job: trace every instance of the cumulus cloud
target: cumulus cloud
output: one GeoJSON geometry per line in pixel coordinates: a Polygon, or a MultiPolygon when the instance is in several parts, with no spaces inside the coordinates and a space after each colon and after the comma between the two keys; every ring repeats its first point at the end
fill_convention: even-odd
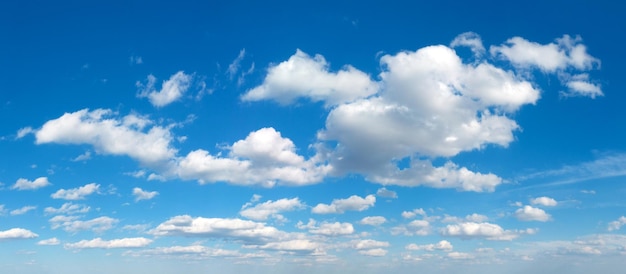
{"type": "Polygon", "coordinates": [[[244,101],[273,100],[281,104],[289,104],[300,98],[307,98],[314,102],[323,101],[327,107],[349,102],[372,95],[377,92],[378,86],[375,82],[371,81],[369,76],[351,66],[346,66],[337,72],[330,72],[328,63],[323,56],[319,55],[312,57],[298,49],[288,60],[270,67],[263,83],[259,86],[249,90],[240,98],[244,101]]]}
{"type": "Polygon", "coordinates": [[[163,82],[160,90],[157,90],[155,86],[157,81],[156,77],[152,75],[148,75],[146,84],[137,81],[138,92],[137,96],[141,98],[148,98],[151,104],[156,107],[162,107],[179,100],[190,87],[193,77],[192,75],[186,74],[182,71],[179,71],[174,74],[167,80],[163,82]]]}
{"type": "Polygon", "coordinates": [[[57,208],[51,207],[47,207],[44,209],[44,213],[49,214],[61,214],[72,215],[77,214],[86,213],[90,211],[90,207],[85,205],[78,204],[74,204],[70,202],[66,203],[64,203],[61,207],[57,208]]]}
{"type": "Polygon", "coordinates": [[[19,178],[16,182],[11,188],[11,189],[18,190],[35,190],[52,184],[49,182],[47,177],[39,177],[33,181],[29,181],[29,180],[23,178],[19,178]]]}
{"type": "Polygon", "coordinates": [[[359,240],[354,243],[354,248],[358,250],[371,249],[389,247],[390,243],[388,242],[372,240],[373,239],[365,239],[363,240],[359,240]]]}
{"type": "Polygon", "coordinates": [[[410,219],[415,217],[418,215],[425,217],[426,216],[426,212],[421,208],[420,208],[409,211],[403,211],[401,214],[402,217],[406,219],[410,219]]]}
{"type": "Polygon", "coordinates": [[[384,187],[377,190],[376,195],[379,197],[396,199],[398,196],[396,192],[391,190],[389,190],[384,187]]]}
{"type": "Polygon", "coordinates": [[[592,82],[589,79],[589,74],[578,74],[567,78],[565,85],[570,91],[562,94],[562,95],[569,96],[585,96],[594,99],[598,96],[604,96],[600,85],[592,82]]]}
{"type": "Polygon", "coordinates": [[[13,228],[8,230],[2,231],[0,231],[0,241],[4,240],[25,239],[29,239],[38,237],[38,235],[29,230],[21,228],[13,228]]]}
{"type": "Polygon", "coordinates": [[[80,187],[71,189],[61,189],[50,195],[53,199],[76,200],[84,200],[86,196],[96,193],[100,190],[100,185],[95,183],[91,183],[80,187]]]}
{"type": "Polygon", "coordinates": [[[194,218],[188,215],[181,215],[173,217],[154,228],[150,233],[156,236],[188,236],[199,237],[218,238],[241,241],[248,244],[256,244],[266,242],[273,242],[277,240],[288,236],[286,232],[281,231],[273,227],[257,222],[239,219],[211,218],[198,217],[194,218]]]}
{"type": "Polygon", "coordinates": [[[346,211],[363,211],[374,205],[376,201],[376,197],[373,195],[369,195],[364,198],[354,195],[348,198],[344,199],[334,199],[331,204],[323,204],[321,203],[312,208],[312,213],[319,214],[340,214],[346,211]]]}
{"type": "Polygon", "coordinates": [[[448,252],[453,250],[453,245],[449,242],[445,240],[443,240],[435,244],[420,245],[412,244],[405,246],[405,249],[410,250],[414,250],[439,251],[444,251],[448,252]]]}
{"type": "Polygon", "coordinates": [[[379,248],[375,248],[377,249],[361,250],[360,249],[359,253],[366,256],[379,257],[385,256],[388,252],[387,250],[379,248]]]}
{"type": "Polygon", "coordinates": [[[533,205],[539,205],[549,207],[555,206],[559,203],[554,199],[549,197],[543,196],[542,197],[538,197],[533,199],[531,199],[530,203],[533,205]]]}
{"type": "Polygon", "coordinates": [[[78,249],[99,248],[103,249],[120,248],[135,248],[144,247],[148,245],[153,242],[153,240],[141,237],[135,238],[127,238],[108,240],[103,240],[100,238],[95,238],[91,240],[83,240],[78,242],[65,244],[64,247],[70,249],[78,249]]]}
{"type": "Polygon", "coordinates": [[[158,126],[149,126],[154,123],[147,118],[131,114],[118,119],[113,111],[106,109],[100,109],[92,110],[85,109],[71,113],[66,113],[60,117],[46,122],[36,133],[36,144],[52,143],[65,144],[87,144],[92,145],[97,153],[115,155],[126,155],[143,163],[154,165],[174,157],[176,150],[171,147],[172,138],[169,128],[158,126]]]}
{"type": "Polygon", "coordinates": [[[138,187],[134,187],[132,193],[135,197],[135,201],[137,202],[143,200],[149,200],[155,197],[159,194],[157,191],[146,191],[138,187]]]}
{"type": "Polygon", "coordinates": [[[314,234],[326,236],[336,236],[349,235],[354,233],[354,228],[351,223],[343,222],[344,223],[339,222],[335,222],[331,223],[327,222],[323,222],[319,224],[311,218],[307,224],[301,223],[303,222],[298,222],[297,227],[301,229],[308,229],[309,233],[314,234]]]}
{"type": "Polygon", "coordinates": [[[95,218],[90,220],[78,220],[80,217],[76,216],[57,215],[49,220],[52,229],[56,229],[61,228],[66,231],[74,233],[77,232],[90,230],[97,233],[101,233],[108,230],[112,229],[120,220],[104,216],[95,218]]]}
{"type": "Polygon", "coordinates": [[[263,128],[249,134],[246,139],[237,141],[231,146],[227,148],[229,150],[228,157],[215,156],[202,149],[195,150],[178,160],[176,173],[183,179],[197,179],[200,183],[227,182],[240,185],[258,185],[270,187],[276,184],[293,185],[305,185],[320,182],[329,171],[331,167],[319,161],[318,157],[312,157],[306,161],[303,156],[296,154],[296,147],[290,139],[282,137],[280,133],[273,128],[263,128]]]}
{"type": "Polygon", "coordinates": [[[388,221],[386,219],[386,218],[382,216],[367,216],[369,217],[365,217],[359,221],[360,224],[365,225],[378,226],[383,224],[388,221]]]}
{"type": "Polygon", "coordinates": [[[304,252],[309,253],[313,252],[318,251],[322,248],[320,244],[306,239],[298,239],[294,240],[282,241],[268,243],[263,245],[256,246],[256,248],[268,250],[280,251],[295,252],[304,252]]]}
{"type": "Polygon", "coordinates": [[[512,240],[524,234],[534,234],[536,231],[532,229],[520,230],[505,230],[501,227],[499,225],[485,222],[480,223],[472,222],[461,223],[452,225],[448,225],[440,231],[443,236],[461,237],[466,239],[477,238],[481,238],[489,240],[508,241],[512,240]]]}
{"type": "Polygon", "coordinates": [[[545,222],[551,220],[551,216],[541,209],[526,205],[522,208],[516,210],[515,214],[516,218],[522,221],[536,221],[545,222]]]}
{"type": "Polygon", "coordinates": [[[298,198],[294,198],[290,199],[285,198],[274,201],[270,200],[263,203],[257,204],[251,207],[245,207],[240,211],[240,215],[253,220],[258,221],[264,221],[271,217],[279,220],[283,220],[285,218],[279,213],[282,212],[293,211],[304,207],[304,205],[298,198]]]}
{"type": "Polygon", "coordinates": [[[59,241],[56,237],[52,237],[54,238],[51,238],[39,241],[38,243],[37,241],[37,245],[59,245],[60,243],[60,239],[59,241]]]}
{"type": "Polygon", "coordinates": [[[626,217],[624,216],[622,216],[615,221],[610,222],[608,226],[608,231],[613,231],[621,229],[621,227],[625,225],[626,223],[626,217]]]}
{"type": "Polygon", "coordinates": [[[34,210],[38,207],[34,206],[24,206],[24,207],[10,211],[10,215],[21,215],[33,210],[34,210]]]}
{"type": "Polygon", "coordinates": [[[396,226],[391,229],[391,234],[394,235],[400,235],[400,234],[408,236],[418,235],[419,236],[425,236],[430,234],[432,230],[431,226],[429,221],[425,220],[414,220],[409,223],[405,225],[396,226]]]}

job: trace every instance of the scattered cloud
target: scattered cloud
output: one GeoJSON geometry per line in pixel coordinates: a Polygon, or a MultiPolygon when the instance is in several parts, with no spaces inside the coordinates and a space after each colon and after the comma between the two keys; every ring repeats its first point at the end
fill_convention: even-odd
{"type": "Polygon", "coordinates": [[[143,64],[143,58],[140,56],[132,55],[129,57],[129,61],[131,65],[136,65],[143,64]]]}
{"type": "Polygon", "coordinates": [[[257,221],[264,221],[271,217],[278,220],[282,220],[285,218],[279,213],[284,212],[293,211],[298,209],[302,209],[305,205],[297,198],[288,199],[284,198],[274,201],[270,200],[263,203],[257,204],[251,207],[249,206],[244,206],[240,212],[241,216],[257,221]]]}
{"type": "Polygon", "coordinates": [[[559,203],[554,199],[549,197],[543,196],[542,197],[538,197],[533,199],[530,201],[532,205],[539,205],[549,207],[555,206],[559,203]]]}
{"type": "Polygon", "coordinates": [[[486,50],[483,45],[481,37],[477,34],[473,32],[466,32],[459,35],[451,42],[450,47],[454,48],[462,46],[469,47],[473,53],[476,57],[480,57],[484,55],[486,50]]]}
{"type": "Polygon", "coordinates": [[[75,233],[77,232],[90,230],[97,233],[101,233],[108,230],[112,229],[119,221],[119,220],[104,216],[85,221],[79,220],[78,216],[57,215],[49,220],[52,229],[63,228],[64,231],[75,233]]]}
{"type": "Polygon", "coordinates": [[[376,195],[379,197],[386,198],[390,198],[394,199],[398,198],[397,193],[394,191],[389,190],[384,187],[377,190],[376,195]]]}
{"type": "Polygon", "coordinates": [[[524,234],[533,234],[537,231],[533,229],[519,230],[505,230],[501,227],[499,225],[485,222],[480,223],[470,222],[466,222],[458,224],[448,225],[440,231],[443,236],[459,237],[467,239],[476,238],[482,238],[487,240],[510,241],[524,234]]]}
{"type": "Polygon", "coordinates": [[[59,241],[56,237],[52,237],[54,238],[51,238],[39,241],[38,243],[37,241],[37,245],[51,245],[49,246],[55,245],[59,245],[60,243],[60,239],[59,241]]]}
{"type": "Polygon", "coordinates": [[[89,212],[91,208],[89,206],[78,204],[74,204],[70,202],[66,202],[68,203],[64,203],[60,208],[47,207],[44,209],[44,213],[47,214],[64,214],[69,215],[80,214],[89,212]]]}
{"type": "Polygon", "coordinates": [[[375,94],[379,88],[375,82],[371,81],[369,76],[351,66],[346,66],[338,72],[330,72],[328,63],[323,56],[319,55],[312,57],[298,49],[288,60],[268,68],[268,72],[262,84],[246,92],[241,98],[244,101],[273,100],[284,105],[292,103],[299,98],[307,98],[314,102],[323,101],[327,107],[349,102],[375,94]]]}
{"type": "Polygon", "coordinates": [[[64,247],[70,249],[76,249],[99,248],[105,249],[118,248],[138,248],[147,246],[153,242],[153,240],[141,237],[135,238],[126,238],[110,240],[102,240],[101,238],[97,238],[90,240],[83,240],[78,242],[65,244],[64,247]]]}
{"type": "Polygon", "coordinates": [[[60,117],[46,122],[36,133],[36,144],[52,143],[67,144],[87,144],[92,145],[98,154],[126,155],[144,164],[153,165],[173,158],[177,151],[171,147],[172,138],[169,128],[158,126],[148,126],[155,123],[146,118],[133,114],[118,118],[114,117],[115,113],[107,109],[100,109],[92,110],[85,109],[71,113],[66,113],[60,117]]]}
{"type": "Polygon", "coordinates": [[[40,177],[32,181],[30,181],[26,179],[22,178],[18,179],[15,184],[11,187],[11,189],[18,190],[35,190],[52,184],[49,182],[47,177],[40,177]]]}
{"type": "Polygon", "coordinates": [[[354,248],[358,250],[381,248],[389,247],[390,243],[388,242],[372,240],[373,239],[365,239],[363,240],[359,240],[354,243],[354,248]]]}
{"type": "Polygon", "coordinates": [[[403,211],[401,214],[402,217],[406,219],[410,219],[415,217],[418,215],[425,217],[427,215],[425,211],[421,208],[420,208],[410,211],[403,211]]]}
{"type": "Polygon", "coordinates": [[[21,215],[33,210],[34,210],[38,207],[34,206],[24,206],[24,207],[10,211],[10,215],[21,215]]]}
{"type": "Polygon", "coordinates": [[[71,160],[71,161],[75,162],[84,161],[91,159],[91,153],[90,151],[86,151],[86,152],[78,156],[71,160]]]}
{"type": "Polygon", "coordinates": [[[406,250],[415,250],[436,251],[444,251],[449,252],[453,250],[453,245],[449,242],[445,240],[443,240],[435,244],[419,245],[414,244],[410,244],[406,246],[405,247],[406,250]]]}
{"type": "Polygon", "coordinates": [[[401,225],[391,228],[391,235],[400,235],[413,236],[415,235],[422,236],[431,235],[432,229],[430,222],[426,220],[414,220],[405,225],[401,225]]]}
{"type": "Polygon", "coordinates": [[[312,208],[312,213],[317,214],[340,214],[346,211],[363,211],[374,205],[376,201],[376,197],[373,195],[369,195],[364,198],[354,195],[348,198],[344,199],[334,199],[330,205],[321,203],[312,208]]]}
{"type": "Polygon", "coordinates": [[[379,248],[375,248],[377,249],[361,250],[360,249],[359,253],[366,256],[379,257],[385,256],[388,252],[387,250],[379,248]]]}
{"type": "Polygon", "coordinates": [[[608,231],[611,231],[620,230],[622,226],[626,225],[626,217],[624,216],[622,216],[615,221],[610,222],[608,226],[608,231]]]}
{"type": "Polygon", "coordinates": [[[227,70],[226,72],[231,80],[235,77],[239,70],[241,65],[241,61],[245,58],[246,53],[245,48],[241,49],[237,57],[228,65],[227,70]]]}
{"type": "Polygon", "coordinates": [[[303,222],[298,222],[297,227],[301,229],[308,229],[309,233],[314,234],[326,236],[336,236],[349,235],[354,233],[354,229],[352,224],[345,222],[344,223],[338,222],[328,223],[330,222],[323,222],[318,224],[315,220],[311,219],[307,224],[301,223],[303,222]]]}
{"type": "Polygon", "coordinates": [[[360,224],[365,225],[378,226],[383,224],[388,221],[386,219],[386,218],[382,216],[367,216],[369,217],[365,217],[359,221],[360,224]]]}
{"type": "Polygon", "coordinates": [[[138,91],[137,97],[142,98],[148,98],[151,104],[156,107],[163,107],[172,103],[180,99],[189,88],[191,85],[193,79],[193,75],[186,74],[182,71],[179,71],[174,74],[167,80],[162,82],[161,90],[156,90],[155,85],[157,80],[155,76],[151,75],[148,75],[146,84],[144,84],[138,81],[136,84],[138,91]]]}
{"type": "Polygon", "coordinates": [[[100,190],[100,185],[95,183],[91,183],[80,187],[71,189],[61,189],[50,195],[53,199],[76,200],[84,200],[86,196],[96,193],[100,190]]]}
{"type": "Polygon", "coordinates": [[[145,191],[138,187],[134,187],[132,193],[135,197],[135,202],[137,202],[143,200],[149,200],[155,197],[159,194],[157,191],[145,191]]]}
{"type": "Polygon", "coordinates": [[[25,239],[29,239],[38,237],[38,235],[29,230],[28,230],[21,228],[14,228],[4,231],[0,231],[0,241],[4,240],[25,239]]]}
{"type": "Polygon", "coordinates": [[[447,257],[457,260],[464,260],[473,259],[474,257],[474,256],[468,253],[458,252],[451,252],[447,254],[447,257]]]}
{"type": "Polygon", "coordinates": [[[16,134],[16,139],[20,139],[26,136],[27,135],[35,132],[32,127],[25,127],[20,129],[19,129],[16,134]]]}

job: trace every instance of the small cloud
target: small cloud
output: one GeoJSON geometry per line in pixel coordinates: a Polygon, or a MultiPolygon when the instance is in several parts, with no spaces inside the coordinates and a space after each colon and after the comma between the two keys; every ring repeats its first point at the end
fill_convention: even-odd
{"type": "Polygon", "coordinates": [[[376,194],[377,196],[385,198],[390,198],[394,199],[398,198],[397,193],[394,191],[389,190],[384,187],[379,189],[378,190],[376,194]]]}
{"type": "Polygon", "coordinates": [[[24,207],[10,211],[10,215],[21,215],[33,210],[34,210],[38,207],[34,206],[24,206],[24,207]]]}
{"type": "Polygon", "coordinates": [[[11,189],[18,190],[35,190],[52,184],[49,182],[47,177],[40,177],[32,181],[30,181],[26,179],[22,178],[18,179],[15,184],[11,187],[11,189]]]}
{"type": "Polygon", "coordinates": [[[33,133],[36,131],[31,127],[25,127],[20,129],[19,129],[16,134],[16,138],[14,139],[20,139],[24,137],[29,134],[33,133]]]}
{"type": "Polygon", "coordinates": [[[132,192],[135,197],[135,202],[137,202],[143,200],[149,200],[155,197],[159,194],[157,191],[147,191],[140,189],[142,188],[135,187],[132,192]]]}
{"type": "Polygon", "coordinates": [[[53,238],[47,239],[39,241],[37,244],[38,245],[59,245],[60,243],[60,241],[55,237],[53,238]]]}
{"type": "Polygon", "coordinates": [[[80,187],[71,189],[61,189],[51,195],[53,199],[76,200],[83,200],[87,196],[96,193],[100,190],[100,185],[95,183],[91,183],[80,187]]]}
{"type": "Polygon", "coordinates": [[[71,160],[71,161],[76,162],[81,161],[85,161],[91,159],[91,153],[90,151],[86,151],[86,152],[82,154],[71,160]]]}
{"type": "Polygon", "coordinates": [[[133,55],[129,57],[129,61],[131,65],[138,65],[143,63],[143,60],[141,56],[137,56],[133,55]]]}

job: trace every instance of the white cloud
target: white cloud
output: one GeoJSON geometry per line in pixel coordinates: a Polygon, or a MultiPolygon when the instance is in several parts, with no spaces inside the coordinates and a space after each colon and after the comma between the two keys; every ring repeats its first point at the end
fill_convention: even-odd
{"type": "Polygon", "coordinates": [[[382,216],[369,216],[362,219],[361,219],[359,223],[363,225],[367,225],[378,226],[383,224],[388,221],[386,219],[386,218],[382,216]]]}
{"type": "Polygon", "coordinates": [[[371,81],[368,75],[350,66],[346,66],[337,72],[329,72],[329,65],[321,54],[311,57],[298,49],[288,60],[270,67],[264,81],[261,85],[246,92],[240,99],[247,101],[255,101],[269,99],[274,100],[281,104],[289,104],[302,97],[307,98],[314,102],[323,101],[327,107],[353,101],[360,98],[364,98],[377,92],[378,86],[375,82],[371,81]]]}
{"type": "Polygon", "coordinates": [[[532,229],[517,231],[519,230],[505,230],[501,227],[499,225],[485,222],[480,223],[470,222],[461,223],[452,225],[448,225],[440,231],[442,235],[469,239],[470,238],[483,238],[489,240],[509,241],[514,239],[523,234],[534,234],[536,231],[532,229]]]}
{"type": "Polygon", "coordinates": [[[198,245],[192,245],[188,246],[181,246],[159,247],[152,249],[145,249],[138,251],[128,251],[123,254],[128,255],[134,255],[132,256],[141,255],[186,255],[195,254],[200,255],[203,257],[241,257],[246,256],[235,250],[230,250],[210,248],[204,246],[198,245]]]}
{"type": "Polygon", "coordinates": [[[29,134],[33,133],[34,131],[32,127],[26,127],[19,129],[16,134],[16,139],[20,139],[24,137],[29,134]]]}
{"type": "Polygon", "coordinates": [[[85,205],[78,204],[74,204],[70,202],[66,203],[65,203],[59,208],[47,207],[44,209],[44,213],[49,214],[64,214],[71,215],[75,214],[86,213],[90,211],[90,207],[85,205]]]}
{"type": "Polygon", "coordinates": [[[1,206],[0,204],[0,216],[5,215],[7,211],[8,210],[4,207],[6,206],[2,204],[1,206]]]}
{"type": "Polygon", "coordinates": [[[85,153],[78,156],[71,160],[72,161],[76,162],[81,161],[85,161],[91,159],[91,153],[90,151],[86,151],[85,153]]]}
{"type": "Polygon", "coordinates": [[[328,172],[331,167],[319,162],[318,157],[313,157],[308,160],[297,154],[295,146],[291,140],[283,137],[273,128],[263,128],[249,134],[244,140],[239,140],[229,147],[229,157],[213,156],[207,151],[200,149],[191,152],[186,156],[178,160],[176,173],[183,179],[197,179],[200,183],[227,182],[240,185],[258,185],[270,187],[276,184],[291,185],[305,185],[320,182],[328,172]]]}
{"type": "Polygon", "coordinates": [[[377,196],[385,198],[391,198],[395,199],[398,198],[397,193],[394,191],[389,190],[384,187],[379,189],[378,189],[376,193],[377,196]]]}
{"type": "Polygon", "coordinates": [[[408,236],[418,235],[419,236],[425,236],[430,234],[432,229],[429,221],[423,220],[414,220],[409,223],[405,225],[396,226],[391,229],[391,234],[394,235],[400,235],[400,234],[408,236]]]}
{"type": "Polygon", "coordinates": [[[0,231],[0,241],[4,240],[23,239],[29,239],[38,237],[39,236],[31,231],[21,228],[13,228],[8,230],[2,231],[0,231]]]}
{"type": "Polygon", "coordinates": [[[516,218],[522,221],[536,221],[545,222],[551,220],[551,216],[541,209],[526,205],[522,208],[516,210],[515,214],[516,218]]]}
{"type": "Polygon", "coordinates": [[[479,35],[475,33],[471,32],[466,32],[459,35],[451,42],[450,47],[453,48],[461,46],[465,46],[470,48],[475,56],[479,57],[485,54],[485,50],[482,41],[479,35]]]}
{"type": "Polygon", "coordinates": [[[493,56],[500,57],[509,61],[515,65],[523,67],[536,67],[546,72],[553,72],[571,67],[581,70],[588,70],[599,64],[599,60],[589,55],[586,50],[586,46],[581,44],[582,40],[580,37],[573,38],[565,34],[562,38],[556,39],[555,42],[543,45],[535,42],[532,42],[520,37],[514,37],[506,41],[506,43],[500,46],[491,46],[490,51],[493,56]]]}
{"type": "Polygon", "coordinates": [[[313,242],[309,240],[303,239],[297,239],[295,240],[281,241],[277,242],[273,242],[258,246],[257,248],[270,250],[296,252],[313,252],[320,249],[321,247],[320,243],[313,242]]]}
{"type": "Polygon", "coordinates": [[[380,257],[385,256],[388,252],[387,250],[379,248],[376,249],[362,250],[359,251],[360,254],[368,256],[376,257],[380,257]]]}
{"type": "Polygon", "coordinates": [[[141,98],[148,98],[151,104],[156,107],[162,107],[179,100],[191,85],[193,75],[186,74],[182,71],[179,71],[174,74],[167,80],[162,82],[161,90],[157,91],[155,87],[156,81],[156,77],[152,75],[148,75],[146,84],[142,84],[141,82],[137,82],[138,92],[137,96],[141,98]]]}
{"type": "Polygon", "coordinates": [[[141,237],[135,238],[125,238],[109,240],[102,240],[101,238],[97,238],[90,240],[84,240],[74,243],[68,243],[64,245],[65,248],[74,249],[99,248],[105,249],[118,248],[137,248],[144,247],[148,245],[153,242],[153,240],[141,237]]]}
{"type": "Polygon", "coordinates": [[[549,197],[543,196],[542,197],[538,197],[533,199],[531,199],[530,203],[533,205],[539,205],[548,207],[555,206],[559,203],[554,199],[549,197]]]}
{"type": "Polygon", "coordinates": [[[414,244],[410,244],[405,247],[405,249],[410,250],[419,250],[434,251],[438,250],[440,251],[444,251],[448,252],[453,250],[453,245],[449,242],[445,240],[443,240],[435,244],[419,245],[414,244]]]}
{"type": "Polygon", "coordinates": [[[389,242],[378,241],[369,239],[363,239],[365,240],[360,240],[355,242],[354,244],[354,248],[358,250],[369,249],[380,248],[387,247],[391,246],[389,242]]]}
{"type": "Polygon", "coordinates": [[[21,215],[26,213],[37,208],[36,206],[24,206],[24,207],[10,211],[10,215],[21,215]]]}
{"type": "Polygon", "coordinates": [[[402,217],[406,219],[410,219],[416,217],[414,216],[418,215],[425,217],[426,216],[426,212],[421,208],[420,208],[409,211],[403,211],[401,214],[402,217]]]}
{"type": "Polygon", "coordinates": [[[193,218],[188,215],[174,216],[165,222],[160,224],[154,229],[150,233],[156,236],[189,236],[230,239],[242,241],[246,243],[253,243],[273,241],[287,236],[286,233],[275,228],[258,222],[238,219],[210,218],[197,217],[193,218]]]}
{"type": "Polygon", "coordinates": [[[29,180],[23,178],[19,178],[16,182],[11,188],[11,189],[22,190],[35,190],[52,184],[49,182],[47,177],[39,177],[33,181],[29,181],[29,180]]]}
{"type": "Polygon", "coordinates": [[[85,221],[79,220],[77,216],[71,216],[59,215],[50,219],[51,227],[53,229],[63,228],[64,231],[75,233],[75,232],[91,230],[97,233],[101,233],[108,230],[112,229],[119,221],[119,220],[104,216],[85,221]]]}
{"type": "Polygon", "coordinates": [[[52,237],[54,238],[51,238],[39,241],[38,243],[37,241],[37,245],[59,245],[60,243],[60,242],[56,237],[52,237]]]}
{"type": "Polygon", "coordinates": [[[340,214],[346,211],[363,211],[374,205],[376,201],[376,197],[373,195],[369,195],[364,198],[354,195],[348,198],[344,199],[334,199],[330,205],[321,203],[312,208],[312,213],[319,214],[340,214]]]}
{"type": "Polygon", "coordinates": [[[622,226],[626,225],[626,217],[624,216],[622,216],[615,221],[610,222],[608,226],[608,231],[613,231],[621,229],[622,226]]]}
{"type": "Polygon", "coordinates": [[[231,81],[238,72],[240,68],[240,64],[241,62],[244,58],[246,54],[245,48],[241,50],[240,51],[237,57],[233,60],[231,64],[229,64],[226,71],[229,76],[230,80],[231,78],[231,81]]]}
{"type": "Polygon", "coordinates": [[[114,113],[107,109],[98,109],[91,111],[85,109],[71,113],[66,113],[59,118],[48,121],[36,133],[36,144],[50,143],[69,144],[91,144],[99,154],[126,155],[143,163],[154,165],[174,157],[176,150],[171,147],[172,138],[169,128],[157,126],[149,127],[153,122],[144,117],[131,114],[121,118],[113,117],[114,113]]]}
{"type": "Polygon", "coordinates": [[[159,194],[157,191],[145,191],[138,187],[134,187],[132,193],[135,197],[135,201],[137,202],[143,200],[149,200],[155,197],[159,194]]]}
{"type": "Polygon", "coordinates": [[[270,200],[252,207],[245,207],[240,211],[240,215],[253,220],[258,221],[264,221],[271,217],[281,220],[285,218],[278,213],[282,212],[293,211],[304,207],[304,204],[297,198],[287,199],[285,198],[274,201],[270,200]]]}
{"type": "Polygon", "coordinates": [[[50,195],[53,199],[75,200],[83,200],[87,196],[96,193],[100,190],[100,185],[95,183],[91,183],[80,187],[71,189],[60,189],[56,192],[50,195]]]}
{"type": "Polygon", "coordinates": [[[338,222],[331,223],[327,222],[323,222],[319,224],[313,219],[309,219],[309,223],[305,224],[301,222],[298,222],[297,227],[300,229],[307,229],[312,234],[327,236],[335,236],[348,235],[354,233],[354,229],[352,224],[345,222],[344,223],[338,222]]]}
{"type": "Polygon", "coordinates": [[[468,253],[458,252],[451,252],[446,255],[449,257],[449,258],[458,260],[473,259],[474,257],[474,256],[468,253]]]}
{"type": "Polygon", "coordinates": [[[584,96],[589,97],[593,99],[597,96],[604,96],[604,95],[599,84],[590,83],[588,74],[578,74],[580,75],[575,75],[568,79],[565,84],[569,89],[570,93],[563,93],[563,95],[568,96],[584,96]]]}
{"type": "Polygon", "coordinates": [[[139,56],[133,55],[129,57],[129,61],[131,65],[138,65],[143,63],[143,60],[141,56],[139,56]]]}

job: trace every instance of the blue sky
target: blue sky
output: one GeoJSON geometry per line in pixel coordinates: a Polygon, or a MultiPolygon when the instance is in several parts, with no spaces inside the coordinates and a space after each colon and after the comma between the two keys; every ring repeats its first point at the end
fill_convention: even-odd
{"type": "Polygon", "coordinates": [[[22,1],[0,4],[0,160],[0,269],[12,273],[199,273],[214,271],[226,273],[411,273],[418,269],[426,273],[588,273],[592,271],[619,273],[626,250],[626,184],[626,154],[624,120],[623,50],[619,41],[624,26],[623,7],[610,1],[558,1],[516,4],[439,1],[435,3],[346,1],[334,2],[237,2],[190,1],[182,3],[128,1],[109,3],[22,1]]]}

